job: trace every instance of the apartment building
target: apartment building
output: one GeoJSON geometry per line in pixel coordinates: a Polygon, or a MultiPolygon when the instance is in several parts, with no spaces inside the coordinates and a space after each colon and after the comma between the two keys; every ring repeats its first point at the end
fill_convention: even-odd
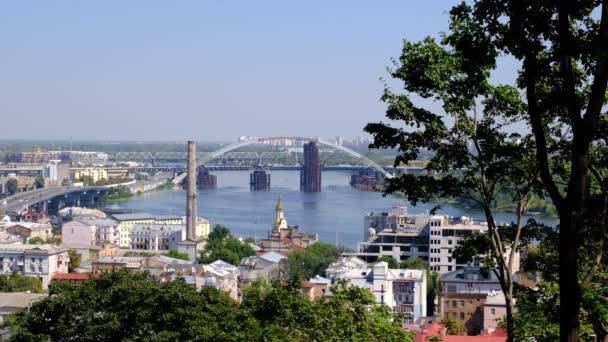
{"type": "MultiPolygon", "coordinates": [[[[389,269],[387,262],[379,262],[370,267],[358,268],[354,268],[346,272],[326,272],[330,278],[331,283],[334,284],[339,280],[345,280],[348,284],[371,290],[378,304],[388,306],[396,313],[400,313],[404,323],[410,324],[415,322],[420,318],[426,316],[427,305],[426,300],[426,271],[422,270],[398,269],[389,269]]],[[[338,264],[331,264],[328,270],[340,269],[342,265],[338,264]]]]}
{"type": "MultiPolygon", "coordinates": [[[[484,328],[484,306],[489,296],[493,296],[502,292],[499,281],[493,271],[485,272],[479,262],[473,262],[466,265],[461,269],[443,274],[440,279],[441,284],[441,288],[439,304],[439,314],[443,317],[451,317],[463,323],[470,334],[477,334],[484,328]]],[[[493,299],[489,304],[498,305],[496,301],[498,297],[493,299]]],[[[488,305],[489,309],[491,313],[491,309],[488,305]]]]}
{"type": "Polygon", "coordinates": [[[16,272],[24,276],[36,277],[41,279],[43,288],[46,289],[52,277],[57,273],[67,273],[69,260],[68,250],[64,248],[48,244],[37,245],[23,244],[0,244],[0,273],[5,274],[16,272]]]}
{"type": "Polygon", "coordinates": [[[415,214],[408,214],[406,206],[399,204],[392,208],[390,212],[372,213],[365,216],[364,221],[364,241],[359,243],[357,252],[345,254],[358,257],[368,262],[373,262],[383,256],[388,256],[402,262],[410,258],[419,258],[429,263],[431,270],[441,273],[450,272],[466,266],[457,262],[452,256],[453,249],[464,240],[466,236],[474,233],[487,231],[487,223],[467,217],[453,217],[445,215],[415,214]]]}

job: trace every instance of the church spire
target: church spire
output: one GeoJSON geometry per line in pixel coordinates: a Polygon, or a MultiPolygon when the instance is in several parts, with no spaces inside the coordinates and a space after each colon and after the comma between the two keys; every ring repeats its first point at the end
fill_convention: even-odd
{"type": "Polygon", "coordinates": [[[275,212],[284,211],[282,204],[281,196],[280,195],[278,201],[275,212]]]}

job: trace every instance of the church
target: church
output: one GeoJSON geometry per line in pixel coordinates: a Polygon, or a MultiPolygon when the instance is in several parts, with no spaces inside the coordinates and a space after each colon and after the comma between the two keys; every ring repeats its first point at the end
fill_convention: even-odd
{"type": "Polygon", "coordinates": [[[268,238],[259,240],[258,243],[263,253],[272,251],[287,254],[293,251],[301,250],[318,241],[318,236],[315,234],[301,232],[299,226],[289,226],[285,217],[283,205],[280,196],[275,211],[275,219],[273,223],[271,231],[268,238]]]}

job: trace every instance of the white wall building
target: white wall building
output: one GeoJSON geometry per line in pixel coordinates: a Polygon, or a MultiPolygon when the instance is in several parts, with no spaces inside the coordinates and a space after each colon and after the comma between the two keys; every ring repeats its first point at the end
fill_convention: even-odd
{"type": "MultiPolygon", "coordinates": [[[[345,280],[348,284],[368,289],[372,292],[378,304],[389,306],[394,312],[403,314],[403,319],[405,323],[412,323],[421,317],[425,317],[427,308],[426,299],[426,272],[422,270],[396,269],[389,269],[387,262],[378,262],[370,268],[353,268],[346,272],[327,272],[333,284],[340,279],[345,280]]],[[[327,269],[339,269],[340,265],[333,264],[327,269]]]]}
{"type": "Polygon", "coordinates": [[[176,250],[178,247],[178,243],[186,239],[186,225],[180,224],[134,224],[129,234],[129,238],[131,245],[131,249],[138,250],[160,251],[167,250],[176,250]]]}
{"type": "Polygon", "coordinates": [[[27,276],[40,278],[44,289],[48,288],[48,284],[55,273],[67,273],[69,260],[68,250],[63,248],[47,244],[40,245],[18,244],[0,244],[0,273],[9,274],[16,272],[22,275],[27,276]]]}

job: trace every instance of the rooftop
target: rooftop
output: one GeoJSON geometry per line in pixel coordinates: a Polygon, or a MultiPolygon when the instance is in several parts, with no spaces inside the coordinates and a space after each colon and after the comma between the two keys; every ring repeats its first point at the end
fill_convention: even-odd
{"type": "Polygon", "coordinates": [[[0,251],[7,252],[40,252],[55,253],[64,252],[68,250],[66,249],[55,245],[47,244],[35,244],[37,245],[29,244],[0,244],[0,251]]]}
{"type": "Polygon", "coordinates": [[[87,273],[56,273],[52,278],[52,280],[82,280],[82,281],[90,279],[90,275],[87,273]]]}
{"type": "Polygon", "coordinates": [[[142,213],[135,213],[117,214],[113,214],[112,217],[117,220],[119,221],[123,221],[144,220],[153,220],[157,217],[153,215],[148,213],[142,213]]]}
{"type": "Polygon", "coordinates": [[[47,297],[47,294],[25,293],[19,293],[13,292],[11,293],[0,293],[0,308],[5,309],[11,308],[16,309],[21,309],[26,308],[30,305],[35,302],[43,299],[47,297]]]}
{"type": "Polygon", "coordinates": [[[279,263],[282,259],[288,258],[287,257],[283,255],[276,252],[268,252],[259,256],[259,258],[275,263],[279,263]]]}

